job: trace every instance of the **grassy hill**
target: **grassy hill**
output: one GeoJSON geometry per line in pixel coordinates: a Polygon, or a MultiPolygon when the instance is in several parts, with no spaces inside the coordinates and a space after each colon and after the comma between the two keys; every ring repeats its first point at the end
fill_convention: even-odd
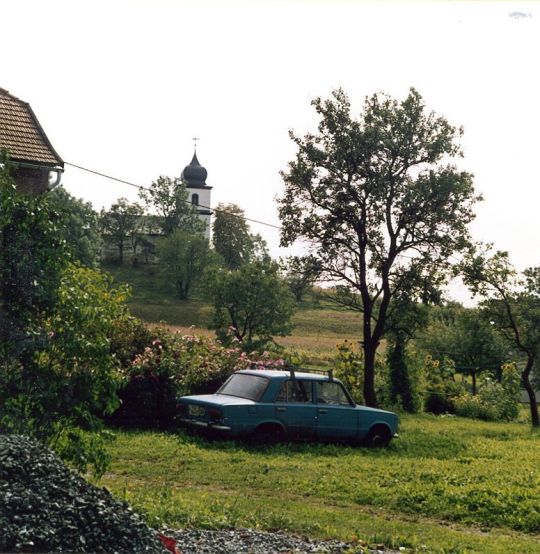
{"type": "MultiPolygon", "coordinates": [[[[212,307],[199,295],[195,294],[193,299],[185,301],[175,298],[174,290],[159,274],[155,268],[151,267],[134,268],[127,266],[109,266],[105,268],[114,278],[117,283],[126,283],[131,286],[132,294],[129,304],[133,314],[152,325],[162,324],[186,333],[194,326],[193,333],[211,335],[215,333],[207,328],[212,318],[212,307]]],[[[283,337],[276,337],[276,342],[285,347],[298,351],[304,351],[307,362],[316,365],[325,365],[334,357],[336,345],[344,340],[355,341],[359,340],[361,332],[361,314],[341,309],[328,302],[308,298],[305,302],[300,303],[293,318],[294,328],[291,336],[283,337]]]]}

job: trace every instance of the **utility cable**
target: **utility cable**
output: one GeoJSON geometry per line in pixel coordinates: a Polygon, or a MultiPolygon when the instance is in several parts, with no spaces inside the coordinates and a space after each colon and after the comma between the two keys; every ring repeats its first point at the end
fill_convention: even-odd
{"type": "MultiPolygon", "coordinates": [[[[146,190],[152,192],[150,188],[108,175],[70,162],[64,162],[65,164],[83,171],[93,174],[140,189],[146,190]]],[[[263,225],[280,230],[283,228],[277,225],[235,214],[228,211],[209,207],[201,204],[197,204],[196,207],[207,209],[215,213],[225,213],[231,216],[254,223],[263,225]]],[[[187,198],[184,202],[194,206],[187,198]]]]}

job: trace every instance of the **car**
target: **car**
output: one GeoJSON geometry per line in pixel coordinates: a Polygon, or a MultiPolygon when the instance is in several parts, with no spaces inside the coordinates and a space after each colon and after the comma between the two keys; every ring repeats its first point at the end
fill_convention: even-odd
{"type": "Polygon", "coordinates": [[[331,370],[323,373],[306,370],[277,370],[256,369],[236,371],[215,394],[183,396],[176,400],[176,419],[181,425],[231,438],[251,438],[262,443],[273,443],[285,440],[306,440],[339,441],[362,443],[375,447],[387,446],[393,438],[398,437],[398,417],[395,413],[356,404],[340,380],[334,377],[331,370]]]}

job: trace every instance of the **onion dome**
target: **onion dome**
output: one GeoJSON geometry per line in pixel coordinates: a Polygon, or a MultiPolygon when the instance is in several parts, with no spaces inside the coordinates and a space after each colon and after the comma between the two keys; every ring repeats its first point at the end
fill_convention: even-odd
{"type": "Polygon", "coordinates": [[[181,179],[185,182],[188,188],[208,188],[208,185],[206,185],[207,171],[204,167],[200,165],[195,152],[192,160],[190,164],[185,167],[181,175],[181,179]]]}

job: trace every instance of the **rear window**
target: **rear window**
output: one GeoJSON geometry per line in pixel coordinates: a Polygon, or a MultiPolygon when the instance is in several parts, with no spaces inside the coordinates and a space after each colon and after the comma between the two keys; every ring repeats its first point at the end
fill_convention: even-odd
{"type": "Polygon", "coordinates": [[[221,394],[243,398],[258,401],[262,396],[267,387],[269,380],[268,378],[247,374],[234,374],[217,392],[221,394]]]}

